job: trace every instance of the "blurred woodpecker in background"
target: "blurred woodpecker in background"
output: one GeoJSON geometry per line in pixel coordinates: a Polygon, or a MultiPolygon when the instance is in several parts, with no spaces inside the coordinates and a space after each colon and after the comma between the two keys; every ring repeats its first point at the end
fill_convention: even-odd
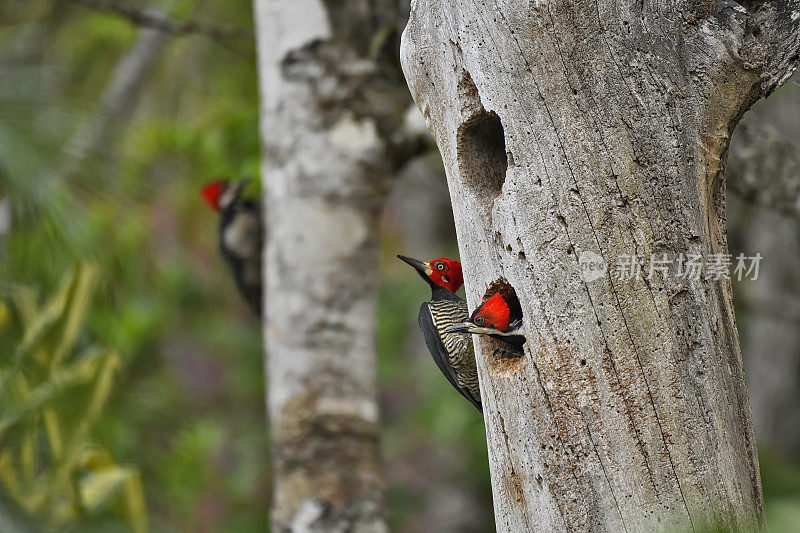
{"type": "Polygon", "coordinates": [[[425,262],[398,254],[400,259],[413,267],[431,288],[432,294],[431,301],[422,303],[419,314],[419,325],[430,353],[439,368],[451,384],[456,389],[482,412],[479,386],[472,342],[468,335],[456,332],[444,332],[449,326],[463,322],[469,318],[467,302],[454,293],[463,285],[461,263],[444,257],[425,262]]]}
{"type": "Polygon", "coordinates": [[[219,180],[206,185],[202,190],[202,196],[211,207],[220,213],[219,234],[220,250],[233,275],[237,288],[260,318],[262,314],[262,282],[261,261],[263,237],[260,201],[242,198],[242,193],[250,180],[231,181],[219,180]]]}
{"type": "Polygon", "coordinates": [[[487,335],[510,345],[514,349],[497,349],[493,352],[493,356],[500,357],[519,357],[523,355],[522,347],[525,341],[522,324],[521,310],[517,311],[515,306],[509,304],[508,298],[497,292],[481,304],[466,321],[452,325],[445,329],[445,333],[466,333],[487,335]]]}

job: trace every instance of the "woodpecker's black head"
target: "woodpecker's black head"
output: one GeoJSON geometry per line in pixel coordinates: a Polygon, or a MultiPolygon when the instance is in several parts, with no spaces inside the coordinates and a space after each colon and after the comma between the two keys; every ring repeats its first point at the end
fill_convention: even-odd
{"type": "Polygon", "coordinates": [[[422,278],[430,284],[434,284],[447,289],[455,293],[463,284],[463,277],[461,265],[458,261],[446,258],[440,258],[425,262],[398,254],[398,258],[415,268],[422,278]]]}
{"type": "Polygon", "coordinates": [[[201,195],[210,206],[218,212],[225,211],[241,194],[250,181],[249,179],[232,182],[228,180],[218,180],[208,184],[201,190],[201,195]]]}

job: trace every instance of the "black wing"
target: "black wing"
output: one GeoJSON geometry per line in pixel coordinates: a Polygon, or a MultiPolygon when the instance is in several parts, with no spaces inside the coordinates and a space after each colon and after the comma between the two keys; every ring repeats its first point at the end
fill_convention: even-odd
{"type": "Polygon", "coordinates": [[[255,269],[254,265],[250,265],[223,247],[222,254],[232,274],[234,281],[241,296],[247,301],[254,313],[261,318],[262,314],[262,289],[260,279],[257,279],[253,273],[248,271],[255,269]]]}
{"type": "Polygon", "coordinates": [[[261,213],[259,204],[254,201],[237,197],[232,204],[221,213],[219,225],[219,236],[220,250],[231,271],[238,290],[256,314],[261,318],[262,309],[261,250],[263,246],[263,231],[261,227],[261,213]],[[242,236],[246,240],[250,239],[257,241],[258,252],[254,257],[242,256],[240,252],[229,248],[226,244],[224,232],[226,227],[233,222],[235,218],[245,216],[256,217],[258,221],[257,234],[242,236]]]}
{"type": "Polygon", "coordinates": [[[428,301],[421,305],[419,316],[419,326],[424,338],[429,351],[433,359],[441,371],[450,383],[457,391],[474,405],[478,410],[482,412],[482,406],[480,400],[473,397],[469,392],[459,387],[456,380],[454,370],[451,365],[447,354],[434,323],[428,305],[428,301]]]}

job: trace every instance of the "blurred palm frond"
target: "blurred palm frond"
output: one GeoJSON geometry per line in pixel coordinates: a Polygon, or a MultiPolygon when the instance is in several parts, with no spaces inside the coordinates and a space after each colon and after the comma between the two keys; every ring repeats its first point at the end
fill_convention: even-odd
{"type": "Polygon", "coordinates": [[[96,265],[85,263],[64,276],[53,295],[40,305],[34,291],[25,287],[12,287],[7,298],[0,303],[0,327],[9,343],[2,346],[6,355],[0,363],[0,489],[7,500],[48,527],[58,529],[108,512],[119,517],[137,532],[147,531],[147,514],[140,476],[137,469],[115,463],[109,452],[91,440],[91,430],[109,399],[121,360],[115,351],[92,345],[82,338],[82,330],[99,274],[96,265]]]}

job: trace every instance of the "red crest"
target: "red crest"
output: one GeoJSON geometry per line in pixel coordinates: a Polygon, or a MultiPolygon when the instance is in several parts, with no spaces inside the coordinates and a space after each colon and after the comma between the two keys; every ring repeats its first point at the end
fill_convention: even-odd
{"type": "Polygon", "coordinates": [[[228,186],[228,182],[225,180],[219,180],[206,185],[201,191],[201,195],[208,204],[215,210],[219,212],[221,208],[219,204],[220,198],[228,186]]]}
{"type": "Polygon", "coordinates": [[[482,327],[490,327],[500,331],[506,331],[510,320],[510,309],[508,304],[500,293],[496,293],[478,307],[473,314],[472,322],[482,327]],[[483,321],[479,325],[475,320],[482,316],[483,321]]]}

